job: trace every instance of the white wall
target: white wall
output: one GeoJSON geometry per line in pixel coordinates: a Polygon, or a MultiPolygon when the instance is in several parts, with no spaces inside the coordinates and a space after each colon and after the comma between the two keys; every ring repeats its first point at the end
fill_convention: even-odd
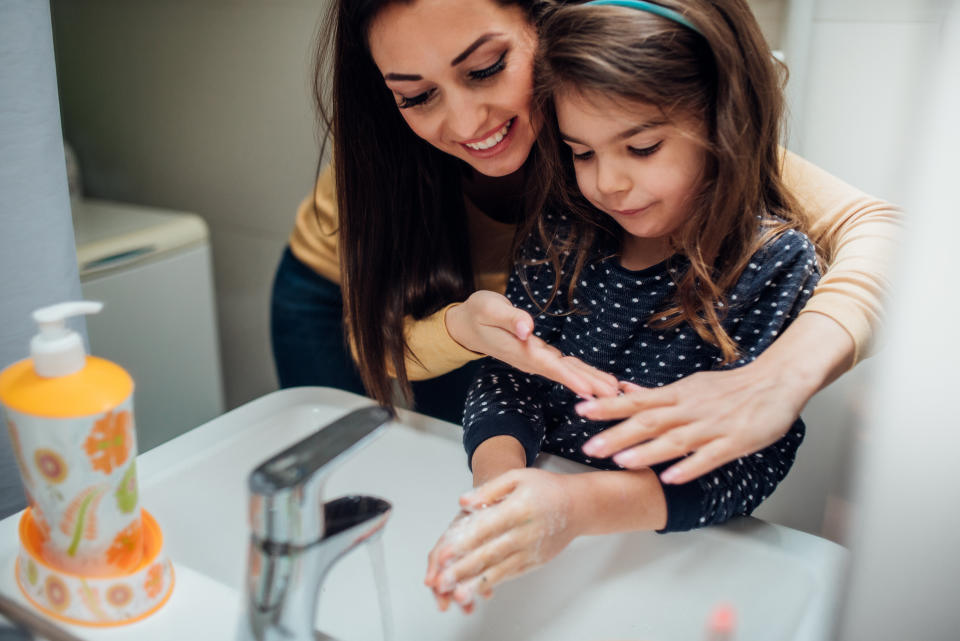
{"type": "MultiPolygon", "coordinates": [[[[918,130],[916,116],[936,57],[948,0],[791,0],[785,47],[794,87],[790,94],[792,116],[792,148],[816,164],[865,191],[895,203],[905,203],[907,184],[905,178],[916,159],[914,145],[918,130]]],[[[844,542],[855,505],[849,483],[851,466],[855,464],[855,453],[865,439],[861,427],[876,368],[876,359],[869,359],[812,399],[803,413],[808,433],[793,470],[774,496],[758,510],[756,515],[844,542]]]]}
{"type": "Polygon", "coordinates": [[[314,30],[327,3],[308,0],[155,0],[146,3],[121,0],[53,0],[52,7],[65,136],[75,147],[83,171],[85,195],[194,212],[204,217],[211,230],[226,400],[230,408],[277,388],[268,336],[269,292],[273,273],[293,223],[296,205],[311,190],[318,153],[311,87],[314,30]]]}

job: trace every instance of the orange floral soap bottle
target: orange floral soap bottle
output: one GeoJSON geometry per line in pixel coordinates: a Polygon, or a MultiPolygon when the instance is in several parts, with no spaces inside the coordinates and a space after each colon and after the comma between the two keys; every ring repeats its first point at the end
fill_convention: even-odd
{"type": "Polygon", "coordinates": [[[43,560],[54,568],[82,576],[112,576],[131,571],[142,559],[143,537],[135,461],[137,453],[132,404],[133,380],[123,368],[107,360],[86,355],[80,335],[66,327],[65,320],[71,316],[100,312],[102,303],[70,302],[39,309],[32,315],[41,329],[31,342],[31,357],[15,363],[0,373],[0,401],[5,411],[5,420],[42,547],[43,560]]]}

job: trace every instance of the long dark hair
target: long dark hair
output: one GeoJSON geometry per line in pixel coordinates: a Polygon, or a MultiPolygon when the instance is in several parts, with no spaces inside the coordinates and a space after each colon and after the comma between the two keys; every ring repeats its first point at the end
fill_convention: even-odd
{"type": "Polygon", "coordinates": [[[726,292],[734,285],[759,245],[789,228],[804,227],[803,215],[781,179],[780,141],[783,127],[785,69],[775,60],[745,0],[657,0],[661,4],[685,15],[698,31],[649,13],[620,7],[574,5],[557,8],[542,20],[535,74],[534,102],[545,123],[538,141],[539,206],[574,211],[572,231],[558,240],[540,217],[530,218],[528,232],[538,228],[554,266],[570,260],[569,297],[595,240],[607,234],[617,240],[623,231],[587,202],[578,189],[570,153],[559,137],[553,99],[558,93],[569,92],[655,105],[667,116],[692,116],[706,124],[707,139],[698,141],[707,153],[701,188],[691,208],[691,216],[671,238],[675,250],[687,258],[690,265],[677,284],[676,298],[667,310],[658,310],[650,324],[667,328],[688,322],[702,338],[720,348],[726,361],[735,360],[738,346],[721,326],[726,292]]]}
{"type": "MultiPolygon", "coordinates": [[[[425,142],[406,125],[368,50],[368,29],[373,19],[385,6],[402,0],[334,0],[319,32],[314,88],[320,117],[334,143],[335,178],[339,212],[339,244],[346,327],[367,393],[382,404],[390,404],[393,391],[391,372],[408,400],[412,396],[404,358],[412,355],[405,341],[404,320],[423,318],[450,303],[465,300],[475,287],[461,178],[464,164],[425,142]]],[[[523,6],[532,20],[544,0],[501,1],[497,4],[523,6]]]]}

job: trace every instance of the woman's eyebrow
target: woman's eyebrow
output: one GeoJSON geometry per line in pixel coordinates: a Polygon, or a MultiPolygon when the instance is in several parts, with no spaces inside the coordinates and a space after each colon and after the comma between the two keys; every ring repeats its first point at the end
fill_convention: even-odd
{"type": "Polygon", "coordinates": [[[477,39],[451,61],[451,66],[456,66],[462,62],[479,47],[488,41],[495,37],[502,35],[500,32],[491,32],[483,35],[477,39]]]}
{"type": "Polygon", "coordinates": [[[407,74],[393,73],[389,73],[384,75],[384,80],[407,81],[417,81],[422,80],[422,76],[418,74],[407,74]]]}

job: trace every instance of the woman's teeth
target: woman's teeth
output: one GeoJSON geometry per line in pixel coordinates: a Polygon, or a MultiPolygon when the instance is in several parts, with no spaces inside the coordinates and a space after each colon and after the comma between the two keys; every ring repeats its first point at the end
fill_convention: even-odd
{"type": "Polygon", "coordinates": [[[465,143],[466,146],[475,150],[485,150],[494,146],[503,140],[511,126],[512,120],[504,124],[502,128],[491,136],[484,140],[478,143],[465,143]]]}

